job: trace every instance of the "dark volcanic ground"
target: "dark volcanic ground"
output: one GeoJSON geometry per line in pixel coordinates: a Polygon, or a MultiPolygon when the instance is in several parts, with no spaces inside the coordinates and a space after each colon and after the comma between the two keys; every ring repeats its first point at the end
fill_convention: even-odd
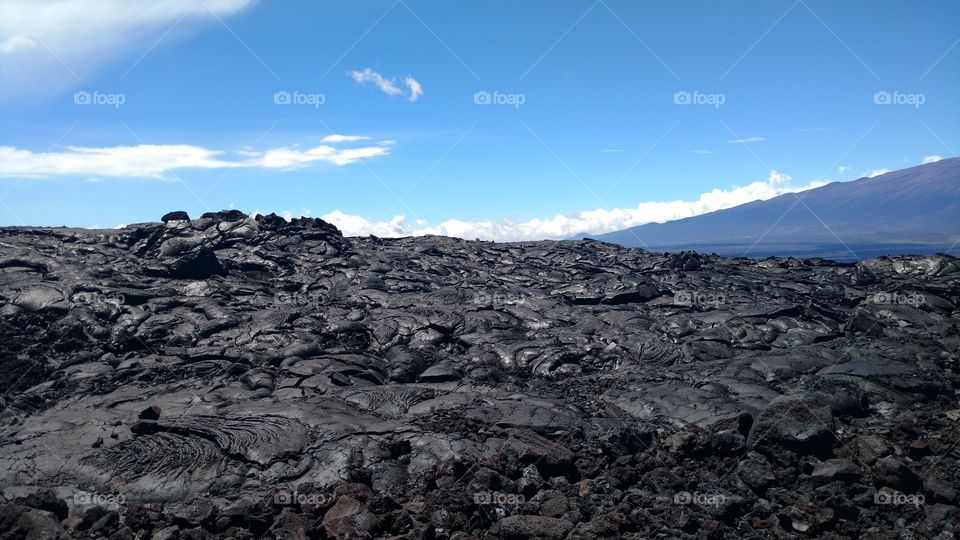
{"type": "Polygon", "coordinates": [[[729,538],[742,537],[953,538],[959,533],[960,417],[956,399],[960,312],[960,260],[945,256],[880,258],[853,265],[788,259],[749,260],[647,252],[590,241],[500,244],[440,238],[348,239],[320,220],[222,213],[108,231],[0,228],[0,431],[0,536],[7,538],[424,538],[729,538]]]}

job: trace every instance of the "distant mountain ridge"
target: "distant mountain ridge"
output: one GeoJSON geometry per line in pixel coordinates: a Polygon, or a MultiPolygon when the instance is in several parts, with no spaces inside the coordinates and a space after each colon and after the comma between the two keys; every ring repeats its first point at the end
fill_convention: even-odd
{"type": "Polygon", "coordinates": [[[960,158],[952,158],[848,182],[837,182],[799,193],[792,193],[698,216],[662,223],[654,223],[610,233],[586,236],[595,239],[632,247],[644,247],[661,251],[692,250],[734,256],[790,255],[800,257],[820,256],[845,260],[867,258],[879,255],[926,254],[941,251],[957,255],[956,243],[960,238],[960,158]]]}

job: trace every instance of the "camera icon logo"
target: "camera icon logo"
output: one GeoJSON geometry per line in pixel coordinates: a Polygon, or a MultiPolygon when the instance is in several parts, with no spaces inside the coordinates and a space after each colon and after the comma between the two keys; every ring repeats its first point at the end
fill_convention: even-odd
{"type": "Polygon", "coordinates": [[[286,91],[279,91],[274,94],[273,98],[274,104],[279,105],[288,105],[292,103],[292,97],[290,93],[286,91]]]}
{"type": "Polygon", "coordinates": [[[79,105],[88,105],[92,103],[92,93],[85,91],[79,91],[74,94],[74,104],[79,105]]]}
{"type": "Polygon", "coordinates": [[[887,91],[879,91],[874,94],[874,103],[878,105],[886,105],[892,103],[892,94],[887,91]]]}
{"type": "Polygon", "coordinates": [[[492,103],[492,97],[490,92],[484,91],[479,91],[475,93],[473,98],[476,105],[487,105],[492,103]]]}
{"type": "Polygon", "coordinates": [[[684,91],[679,91],[674,94],[673,98],[674,104],[681,105],[686,105],[692,103],[692,96],[690,92],[684,91]]]}
{"type": "Polygon", "coordinates": [[[691,504],[693,500],[693,496],[689,492],[683,491],[684,492],[679,492],[674,495],[674,504],[686,505],[691,504]]]}
{"type": "Polygon", "coordinates": [[[282,506],[285,506],[293,504],[293,492],[285,490],[281,490],[274,494],[274,504],[282,506]]]}

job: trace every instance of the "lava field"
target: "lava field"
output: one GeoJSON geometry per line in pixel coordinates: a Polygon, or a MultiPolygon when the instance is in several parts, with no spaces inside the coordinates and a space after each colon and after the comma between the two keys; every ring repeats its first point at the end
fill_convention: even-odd
{"type": "Polygon", "coordinates": [[[328,222],[225,211],[190,219],[183,211],[116,230],[0,228],[0,538],[181,539],[226,538],[450,538],[954,538],[960,534],[960,409],[956,394],[960,353],[960,260],[949,256],[876,258],[849,265],[823,260],[724,258],[693,253],[657,253],[589,240],[499,243],[444,238],[345,238],[328,222]]]}

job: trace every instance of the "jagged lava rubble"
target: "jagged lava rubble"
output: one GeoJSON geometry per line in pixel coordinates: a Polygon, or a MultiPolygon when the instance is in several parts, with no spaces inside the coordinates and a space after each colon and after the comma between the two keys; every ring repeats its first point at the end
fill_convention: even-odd
{"type": "Polygon", "coordinates": [[[593,241],[497,243],[430,237],[396,239],[348,238],[320,219],[293,220],[225,211],[190,220],[182,211],[118,230],[0,228],[0,327],[3,399],[0,414],[0,536],[14,538],[196,539],[201,538],[734,538],[739,537],[952,538],[959,533],[960,415],[956,399],[960,312],[960,260],[948,256],[879,258],[848,265],[819,260],[721,258],[690,253],[652,253],[593,241]]]}

